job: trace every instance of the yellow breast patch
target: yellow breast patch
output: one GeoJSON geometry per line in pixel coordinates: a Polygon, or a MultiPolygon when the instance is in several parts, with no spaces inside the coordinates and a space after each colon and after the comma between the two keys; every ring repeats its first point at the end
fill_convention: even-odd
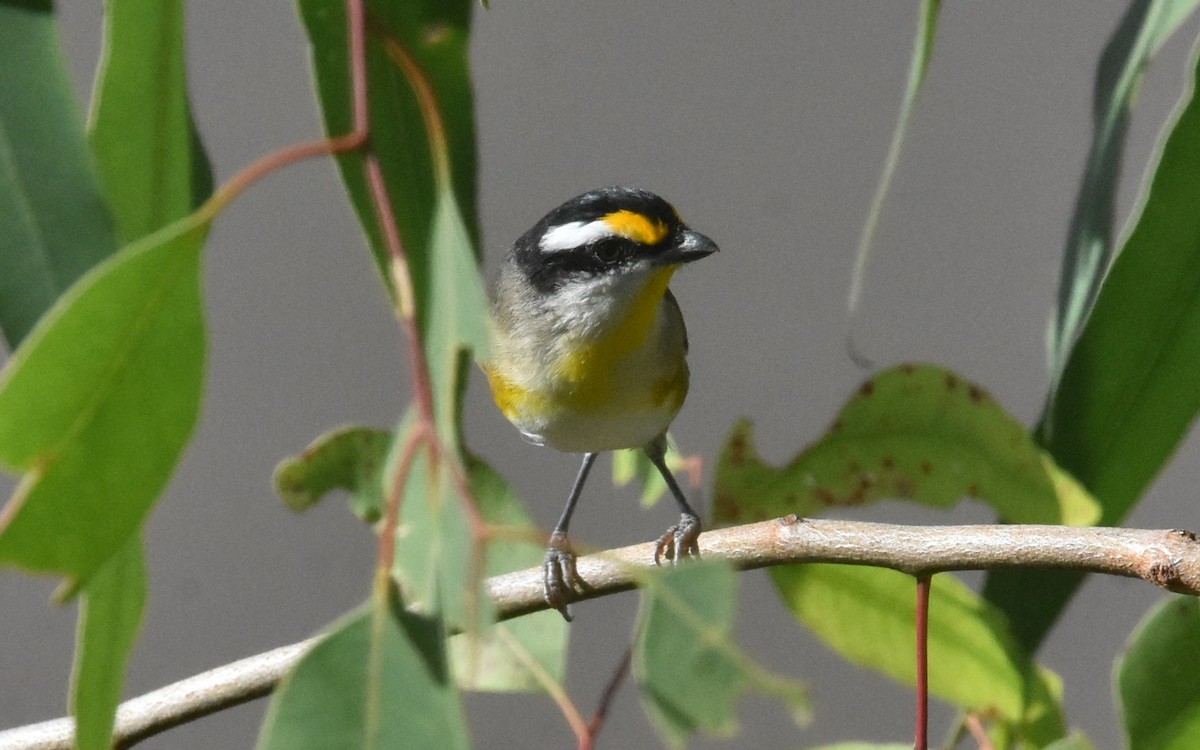
{"type": "Polygon", "coordinates": [[[646,345],[648,337],[657,321],[658,312],[675,267],[663,267],[651,276],[635,299],[631,301],[626,316],[599,339],[581,346],[563,359],[558,366],[557,377],[571,384],[569,398],[574,408],[594,409],[612,405],[640,393],[657,400],[663,396],[654,385],[653,373],[643,373],[647,380],[641,389],[637,383],[618,383],[615,378],[622,362],[646,345]]]}

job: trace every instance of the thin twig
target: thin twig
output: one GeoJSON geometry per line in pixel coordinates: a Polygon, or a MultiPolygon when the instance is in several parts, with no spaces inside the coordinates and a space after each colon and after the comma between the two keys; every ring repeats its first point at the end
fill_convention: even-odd
{"type": "MultiPolygon", "coordinates": [[[[1195,534],[1186,531],[1017,525],[946,526],[924,527],[790,517],[707,532],[699,540],[703,557],[725,559],[742,570],[791,563],[829,562],[887,567],[918,576],[948,571],[1023,567],[1069,569],[1142,579],[1177,593],[1200,595],[1200,547],[1195,534]]],[[[163,688],[123,704],[117,715],[116,734],[123,746],[171,727],[265,695],[312,644],[311,640],[238,661],[163,688]]],[[[587,599],[632,589],[639,575],[653,567],[653,542],[580,557],[577,570],[587,583],[587,599]]],[[[490,578],[486,584],[501,620],[545,609],[539,567],[490,578]]],[[[0,750],[71,750],[73,721],[61,719],[0,732],[0,750]]]]}
{"type": "Polygon", "coordinates": [[[916,638],[916,680],[917,706],[916,711],[915,750],[928,750],[928,630],[931,575],[923,574],[917,577],[916,638]]]}
{"type": "Polygon", "coordinates": [[[629,673],[632,659],[633,646],[631,644],[625,651],[620,662],[605,687],[595,713],[590,721],[588,722],[585,741],[581,740],[578,750],[592,750],[595,740],[603,726],[613,702],[620,687],[629,673]]]}
{"type": "Polygon", "coordinates": [[[973,713],[966,716],[965,725],[978,744],[979,750],[995,750],[994,746],[979,716],[973,713]]]}
{"type": "MultiPolygon", "coordinates": [[[[313,639],[282,647],[225,665],[180,681],[125,702],[119,707],[114,732],[116,748],[128,748],[139,741],[176,726],[267,695],[318,639],[313,639]]],[[[68,717],[0,732],[0,748],[7,750],[73,750],[74,719],[68,717]]]]}

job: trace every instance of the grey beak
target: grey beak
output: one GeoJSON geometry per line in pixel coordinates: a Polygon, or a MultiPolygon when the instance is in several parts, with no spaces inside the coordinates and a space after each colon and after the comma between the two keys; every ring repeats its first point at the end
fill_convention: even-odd
{"type": "Polygon", "coordinates": [[[672,264],[679,264],[688,263],[698,260],[718,251],[719,249],[715,242],[706,236],[690,229],[684,229],[680,232],[678,241],[674,246],[666,250],[659,255],[660,262],[672,264]]]}

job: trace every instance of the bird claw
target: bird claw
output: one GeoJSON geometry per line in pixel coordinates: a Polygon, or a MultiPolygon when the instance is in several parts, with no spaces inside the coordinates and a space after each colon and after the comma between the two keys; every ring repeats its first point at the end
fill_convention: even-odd
{"type": "Polygon", "coordinates": [[[673,564],[678,564],[682,559],[692,557],[699,557],[698,539],[701,532],[701,524],[699,518],[693,515],[683,514],[679,522],[668,529],[657,541],[655,549],[654,559],[655,565],[661,565],[661,560],[665,558],[673,564]]]}
{"type": "Polygon", "coordinates": [[[543,564],[543,598],[550,606],[558,611],[568,623],[573,620],[568,603],[591,588],[578,574],[576,566],[576,556],[565,534],[553,533],[550,538],[543,564]]]}

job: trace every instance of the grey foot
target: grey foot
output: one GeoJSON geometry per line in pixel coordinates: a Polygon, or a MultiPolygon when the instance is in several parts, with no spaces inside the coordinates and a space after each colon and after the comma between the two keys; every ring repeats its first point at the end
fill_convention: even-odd
{"type": "Polygon", "coordinates": [[[684,514],[678,523],[669,528],[658,540],[656,545],[654,559],[656,565],[660,565],[662,558],[676,564],[685,557],[699,557],[698,539],[701,532],[701,521],[694,515],[684,514]]]}
{"type": "Polygon", "coordinates": [[[543,596],[546,602],[560,613],[566,621],[570,622],[572,618],[569,607],[569,603],[588,589],[588,585],[579,575],[576,568],[576,557],[565,534],[556,533],[551,535],[543,564],[543,596]]]}

